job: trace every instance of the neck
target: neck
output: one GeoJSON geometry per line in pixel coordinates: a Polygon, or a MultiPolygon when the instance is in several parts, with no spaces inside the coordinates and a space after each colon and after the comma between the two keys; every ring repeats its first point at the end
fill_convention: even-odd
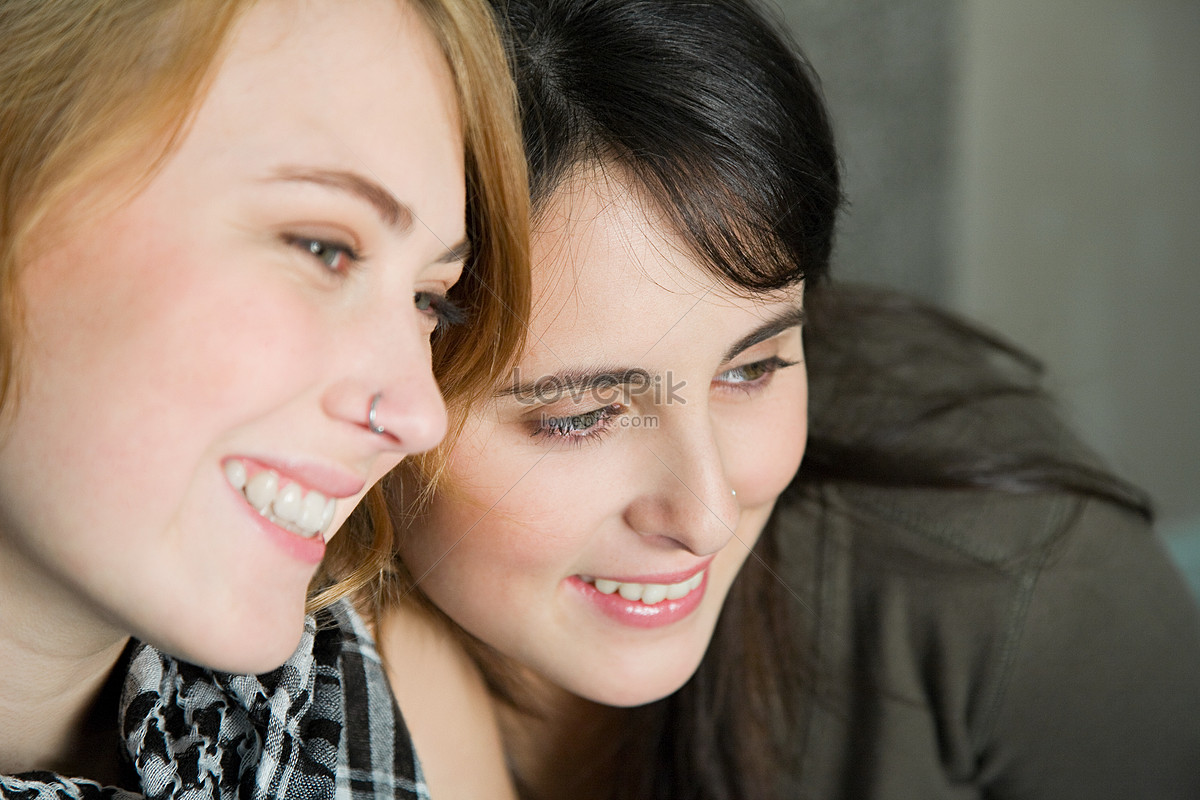
{"type": "Polygon", "coordinates": [[[592,800],[611,796],[613,759],[618,741],[616,737],[626,710],[592,702],[535,678],[530,711],[520,711],[497,701],[497,714],[511,767],[524,800],[592,800]]]}
{"type": "Polygon", "coordinates": [[[121,680],[112,673],[129,637],[98,616],[95,609],[14,549],[0,531],[0,675],[0,775],[46,769],[71,777],[115,783],[118,764],[117,705],[121,680]]]}

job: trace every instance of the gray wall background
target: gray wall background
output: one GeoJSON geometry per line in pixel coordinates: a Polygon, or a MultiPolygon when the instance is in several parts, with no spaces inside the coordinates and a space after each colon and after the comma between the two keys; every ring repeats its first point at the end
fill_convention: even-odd
{"type": "Polygon", "coordinates": [[[1117,470],[1149,489],[1157,500],[1162,530],[1182,537],[1192,530],[1200,544],[1200,45],[1200,2],[1192,0],[782,0],[782,15],[822,76],[842,145],[851,206],[841,228],[836,267],[840,274],[903,288],[969,314],[1046,360],[1052,384],[1086,438],[1117,470]]]}

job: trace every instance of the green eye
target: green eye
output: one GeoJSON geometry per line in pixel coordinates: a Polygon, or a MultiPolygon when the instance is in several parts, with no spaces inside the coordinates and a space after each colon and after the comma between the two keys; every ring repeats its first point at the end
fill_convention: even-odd
{"type": "Polygon", "coordinates": [[[747,365],[736,370],[743,380],[752,381],[761,377],[770,371],[765,362],[758,362],[747,365]]]}
{"type": "Polygon", "coordinates": [[[546,419],[546,426],[550,432],[559,435],[565,435],[584,432],[594,427],[610,409],[606,407],[582,414],[569,417],[553,418],[546,419]]]}
{"type": "Polygon", "coordinates": [[[286,242],[290,245],[301,249],[321,264],[327,271],[337,274],[342,274],[350,272],[360,259],[360,255],[350,246],[320,239],[303,236],[295,236],[289,235],[284,237],[286,242]]]}
{"type": "Polygon", "coordinates": [[[718,376],[717,381],[724,383],[736,385],[744,385],[753,384],[781,369],[792,366],[798,362],[790,362],[776,356],[764,360],[744,365],[727,371],[718,376]]]}
{"type": "Polygon", "coordinates": [[[434,306],[434,298],[432,294],[428,292],[417,292],[414,296],[414,304],[417,309],[421,311],[428,311],[434,306]]]}
{"type": "Polygon", "coordinates": [[[319,241],[314,240],[309,243],[309,250],[311,254],[331,269],[336,269],[338,264],[339,259],[343,251],[319,241]]]}
{"type": "Polygon", "coordinates": [[[551,417],[543,415],[531,435],[549,441],[574,446],[597,442],[617,428],[627,409],[618,403],[569,416],[551,417]]]}

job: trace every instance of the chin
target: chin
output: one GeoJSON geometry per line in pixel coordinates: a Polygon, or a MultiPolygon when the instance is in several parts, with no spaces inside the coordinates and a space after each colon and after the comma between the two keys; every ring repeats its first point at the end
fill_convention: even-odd
{"type": "Polygon", "coordinates": [[[627,708],[641,706],[658,701],[674,693],[684,686],[699,667],[698,659],[695,663],[681,664],[670,670],[659,669],[613,670],[604,676],[602,680],[590,681],[588,685],[580,685],[573,688],[573,692],[590,701],[609,706],[627,708]],[[625,676],[618,680],[613,679],[619,675],[625,676]]]}
{"type": "Polygon", "coordinates": [[[304,630],[304,614],[300,613],[285,621],[276,616],[272,618],[267,615],[254,619],[248,625],[226,624],[204,632],[198,636],[177,636],[160,642],[152,638],[144,639],[159,649],[179,659],[214,671],[245,675],[266,673],[278,668],[294,654],[301,641],[304,630]]]}

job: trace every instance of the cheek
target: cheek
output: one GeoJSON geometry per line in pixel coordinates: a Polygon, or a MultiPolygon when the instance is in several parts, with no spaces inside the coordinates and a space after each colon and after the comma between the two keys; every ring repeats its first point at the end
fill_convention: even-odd
{"type": "Polygon", "coordinates": [[[506,652],[512,647],[513,625],[528,618],[529,609],[545,605],[539,601],[555,588],[552,549],[537,546],[548,539],[513,516],[511,506],[484,502],[490,496],[448,489],[436,496],[427,512],[401,535],[400,556],[422,592],[457,624],[480,639],[506,652]]]}
{"type": "Polygon", "coordinates": [[[309,361],[322,339],[316,322],[260,263],[259,254],[248,255],[222,241],[202,239],[196,232],[216,226],[177,222],[188,215],[169,213],[177,199],[167,190],[148,194],[73,239],[72,243],[32,265],[21,281],[28,318],[30,358],[52,363],[72,383],[123,390],[122,408],[133,408],[140,402],[168,410],[180,406],[204,410],[247,404],[246,399],[275,385],[280,370],[309,361]]]}
{"type": "Polygon", "coordinates": [[[772,504],[789,484],[798,469],[806,447],[807,431],[807,381],[800,372],[772,395],[770,401],[740,417],[727,446],[723,450],[731,483],[738,492],[738,499],[745,511],[772,504]]]}
{"type": "Polygon", "coordinates": [[[405,534],[400,550],[406,565],[415,576],[428,573],[421,584],[431,598],[446,610],[465,601],[459,595],[482,587],[498,598],[545,599],[559,590],[561,580],[576,573],[594,538],[591,534],[610,516],[604,493],[579,487],[595,487],[564,462],[498,436],[486,438],[486,445],[476,445],[469,436],[459,440],[440,489],[427,511],[405,534]]]}
{"type": "Polygon", "coordinates": [[[21,280],[27,335],[22,344],[24,389],[15,434],[46,464],[66,464],[59,482],[70,481],[87,502],[106,501],[89,511],[103,521],[109,512],[152,506],[165,497],[177,497],[186,478],[170,461],[194,454],[197,444],[190,431],[203,426],[203,418],[183,418],[181,411],[208,390],[200,379],[180,379],[181,374],[206,358],[204,341],[193,342],[188,350],[180,331],[194,330],[192,321],[178,318],[183,298],[194,296],[179,276],[188,270],[175,268],[179,256],[151,230],[141,235],[129,209],[101,230],[87,229],[68,244],[29,264],[21,280]],[[122,475],[123,481],[110,481],[113,473],[122,475]]]}
{"type": "Polygon", "coordinates": [[[324,326],[294,292],[282,292],[246,259],[221,261],[198,245],[184,215],[167,215],[168,204],[148,195],[28,264],[21,278],[27,335],[21,343],[23,391],[2,457],[6,485],[26,497],[28,520],[53,521],[55,529],[90,533],[90,541],[109,536],[160,541],[162,532],[211,512],[207,493],[224,491],[216,459],[244,425],[273,414],[309,385],[324,326]],[[60,502],[66,492],[73,502],[60,502]]]}

